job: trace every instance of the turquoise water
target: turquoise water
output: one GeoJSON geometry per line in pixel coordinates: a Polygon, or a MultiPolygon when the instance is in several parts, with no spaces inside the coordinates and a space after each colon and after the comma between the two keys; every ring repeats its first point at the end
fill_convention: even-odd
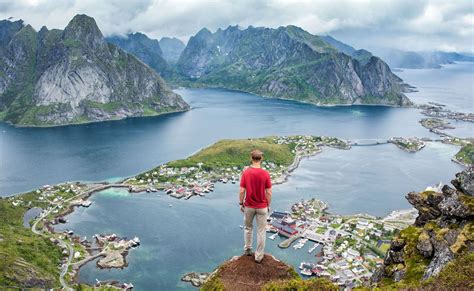
{"type": "MultiPolygon", "coordinates": [[[[124,190],[111,189],[92,196],[93,203],[91,207],[77,209],[59,229],[73,229],[77,235],[90,237],[96,233],[113,233],[130,238],[136,235],[140,237],[142,244],[139,248],[131,251],[128,257],[129,266],[122,270],[98,270],[93,263],[89,263],[80,272],[80,281],[94,283],[96,278],[100,280],[115,279],[133,283],[137,290],[169,290],[192,287],[180,282],[180,277],[187,272],[195,271],[210,272],[223,261],[242,252],[243,234],[239,226],[243,224],[237,201],[238,186],[233,184],[217,184],[215,191],[206,197],[187,200],[178,200],[161,193],[129,194],[124,190]]],[[[274,187],[273,209],[285,211],[297,201],[314,197],[329,202],[330,212],[347,214],[365,212],[376,215],[383,216],[395,209],[404,209],[410,207],[403,196],[410,191],[421,190],[428,185],[442,181],[447,183],[461,167],[450,161],[450,157],[457,151],[456,147],[432,142],[423,150],[414,154],[407,153],[390,144],[371,147],[355,147],[348,151],[325,148],[321,154],[304,160],[286,183],[274,187]]],[[[279,240],[267,240],[266,251],[285,261],[297,266],[302,261],[315,261],[314,256],[307,253],[310,243],[300,250],[288,249],[282,250],[277,247],[279,240]]]]}

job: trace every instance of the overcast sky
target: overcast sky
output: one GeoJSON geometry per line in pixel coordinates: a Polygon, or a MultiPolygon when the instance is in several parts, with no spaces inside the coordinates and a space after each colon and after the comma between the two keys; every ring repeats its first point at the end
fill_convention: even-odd
{"type": "Polygon", "coordinates": [[[366,1],[309,1],[275,0],[271,1],[229,0],[202,1],[194,0],[13,0],[0,0],[0,18],[22,19],[37,29],[44,25],[50,28],[64,28],[75,14],[83,13],[95,18],[102,32],[106,35],[140,31],[155,39],[164,36],[175,36],[185,41],[203,27],[213,30],[237,24],[243,27],[250,25],[257,26],[275,27],[292,24],[299,26],[314,34],[329,34],[357,48],[371,49],[376,46],[393,47],[406,50],[436,50],[474,52],[474,0],[426,1],[422,0],[366,1]]]}

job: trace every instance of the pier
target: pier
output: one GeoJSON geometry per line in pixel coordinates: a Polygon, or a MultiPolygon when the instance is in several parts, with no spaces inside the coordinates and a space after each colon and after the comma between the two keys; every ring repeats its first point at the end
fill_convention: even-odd
{"type": "Polygon", "coordinates": [[[281,248],[287,248],[295,241],[302,236],[299,234],[297,234],[290,237],[279,244],[277,245],[281,248]]]}

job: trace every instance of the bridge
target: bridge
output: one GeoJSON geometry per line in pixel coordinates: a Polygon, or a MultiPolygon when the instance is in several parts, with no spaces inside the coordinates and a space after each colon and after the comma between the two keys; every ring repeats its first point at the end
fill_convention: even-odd
{"type": "Polygon", "coordinates": [[[389,143],[387,139],[382,139],[376,138],[374,139],[358,139],[350,140],[350,145],[353,146],[373,146],[378,145],[385,144],[389,143]]]}

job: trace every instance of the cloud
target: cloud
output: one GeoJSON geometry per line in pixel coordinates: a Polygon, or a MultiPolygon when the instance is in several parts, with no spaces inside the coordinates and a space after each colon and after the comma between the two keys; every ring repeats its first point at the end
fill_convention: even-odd
{"type": "Polygon", "coordinates": [[[249,25],[258,26],[275,27],[292,24],[297,25],[314,34],[330,34],[358,48],[368,48],[376,46],[385,46],[408,50],[423,50],[446,49],[473,52],[474,26],[474,3],[470,0],[438,1],[430,0],[358,1],[340,0],[336,1],[252,0],[138,0],[131,1],[121,0],[61,0],[17,0],[7,1],[1,0],[0,5],[0,18],[14,17],[23,19],[38,29],[43,25],[53,28],[64,28],[75,14],[84,13],[94,17],[105,35],[124,34],[134,31],[140,31],[154,38],[165,36],[176,36],[185,41],[203,27],[214,30],[236,24],[245,27],[249,25]]]}

